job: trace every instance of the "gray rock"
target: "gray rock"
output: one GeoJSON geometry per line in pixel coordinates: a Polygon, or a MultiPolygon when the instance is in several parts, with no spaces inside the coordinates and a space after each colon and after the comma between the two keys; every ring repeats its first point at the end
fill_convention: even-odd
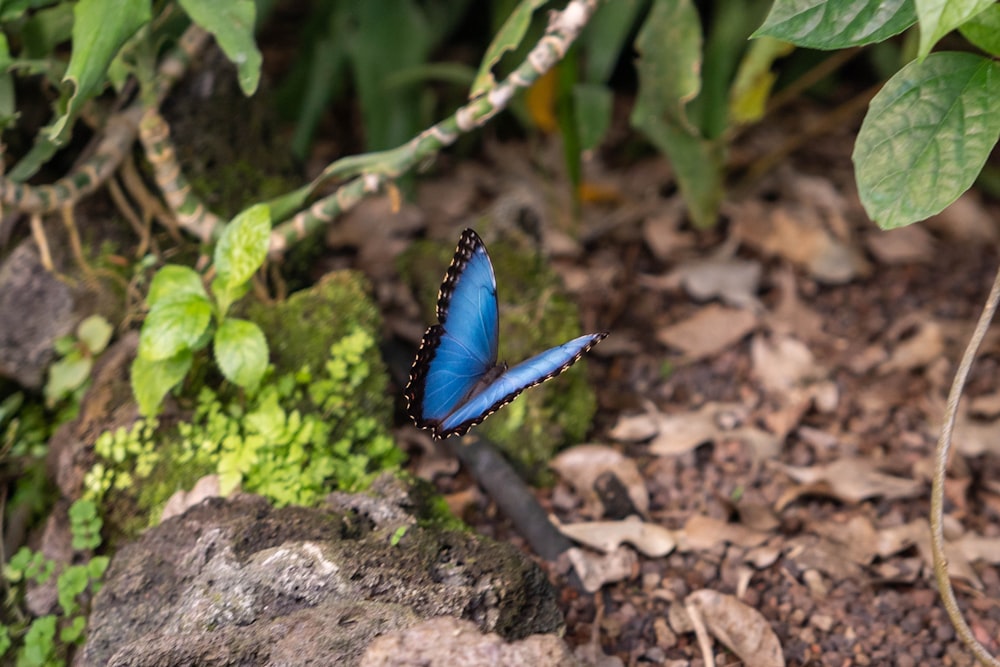
{"type": "Polygon", "coordinates": [[[137,542],[122,547],[115,555],[91,613],[87,644],[77,657],[75,665],[155,666],[164,665],[355,665],[374,636],[411,626],[422,619],[446,615],[470,620],[480,630],[511,639],[560,630],[562,622],[553,591],[540,569],[510,545],[493,543],[475,534],[419,527],[414,520],[366,501],[347,511],[345,496],[335,498],[338,509],[273,508],[262,498],[242,494],[228,499],[212,498],[146,532],[137,542]],[[401,524],[408,528],[395,546],[390,539],[401,524]]]}

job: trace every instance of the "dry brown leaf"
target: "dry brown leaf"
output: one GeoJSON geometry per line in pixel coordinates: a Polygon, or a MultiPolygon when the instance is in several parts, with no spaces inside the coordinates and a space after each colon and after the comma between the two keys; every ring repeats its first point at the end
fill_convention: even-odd
{"type": "Polygon", "coordinates": [[[969,415],[968,410],[960,407],[952,437],[954,447],[963,455],[969,457],[975,457],[987,453],[1000,451],[1000,420],[987,421],[973,418],[969,415]]]}
{"type": "Polygon", "coordinates": [[[706,442],[711,442],[725,433],[720,422],[739,422],[746,418],[747,409],[741,405],[736,403],[707,403],[697,411],[670,415],[659,412],[655,407],[650,405],[646,414],[622,417],[610,432],[611,438],[622,441],[639,442],[652,439],[650,443],[650,452],[659,456],[670,456],[683,454],[706,442]]]}
{"type": "Polygon", "coordinates": [[[1000,417],[1000,391],[996,391],[991,393],[974,397],[969,400],[968,414],[989,419],[1000,417]]]}
{"type": "Polygon", "coordinates": [[[816,341],[825,337],[823,330],[823,318],[799,298],[796,275],[790,267],[785,266],[778,269],[771,275],[771,282],[779,293],[779,299],[775,308],[765,316],[770,329],[776,333],[795,336],[808,341],[816,341]]]}
{"type": "Polygon", "coordinates": [[[812,381],[824,379],[828,372],[817,363],[812,353],[804,343],[790,336],[773,336],[769,338],[758,334],[752,339],[750,349],[753,368],[753,373],[767,390],[781,394],[786,393],[797,387],[812,381]]]}
{"type": "Polygon", "coordinates": [[[924,541],[929,542],[930,530],[927,518],[918,518],[906,524],[879,529],[877,532],[876,553],[883,558],[896,554],[924,541]]]}
{"type": "Polygon", "coordinates": [[[601,589],[605,583],[613,583],[634,577],[638,570],[638,558],[633,550],[625,546],[621,546],[611,554],[598,554],[578,548],[571,548],[565,553],[587,592],[594,593],[601,589]]]}
{"type": "Polygon", "coordinates": [[[730,258],[715,258],[711,259],[691,261],[680,265],[672,273],[691,297],[699,301],[706,301],[717,298],[728,305],[740,308],[763,309],[756,295],[759,289],[762,270],[760,262],[730,258]]]}
{"type": "Polygon", "coordinates": [[[846,556],[847,550],[843,544],[815,535],[802,535],[788,539],[786,543],[785,558],[794,562],[800,570],[817,570],[828,575],[835,581],[841,581],[851,579],[857,579],[862,576],[863,570],[861,566],[846,556]]]}
{"type": "Polygon", "coordinates": [[[873,230],[866,234],[865,239],[867,247],[880,262],[891,265],[929,262],[933,257],[935,243],[933,238],[924,225],[911,225],[887,231],[873,230]]]}
{"type": "Polygon", "coordinates": [[[207,498],[220,496],[220,486],[219,475],[205,475],[197,481],[189,492],[178,490],[168,499],[162,511],[160,521],[165,521],[169,518],[180,515],[189,508],[201,502],[207,498]]]}
{"type": "Polygon", "coordinates": [[[961,241],[970,241],[974,243],[982,243],[995,244],[999,238],[994,215],[983,204],[980,195],[974,190],[969,190],[938,214],[927,219],[921,226],[926,226],[931,230],[946,238],[961,241]]]}
{"type": "Polygon", "coordinates": [[[691,361],[716,355],[736,343],[758,327],[758,317],[748,310],[728,308],[713,303],[699,309],[696,314],[685,320],[664,328],[657,332],[657,341],[681,352],[691,361]]]}
{"type": "Polygon", "coordinates": [[[756,547],[765,542],[768,537],[767,533],[760,532],[739,524],[730,523],[726,521],[703,515],[693,515],[687,521],[683,529],[676,534],[678,541],[678,549],[682,551],[705,551],[722,542],[729,543],[744,547],[756,547]]]}
{"type": "Polygon", "coordinates": [[[922,482],[898,477],[879,472],[871,460],[859,458],[843,458],[831,463],[805,467],[788,466],[777,462],[773,464],[802,486],[788,490],[776,504],[776,508],[779,512],[791,502],[803,495],[822,495],[832,497],[844,502],[855,503],[876,496],[891,499],[915,497],[922,492],[922,482]]]}
{"type": "Polygon", "coordinates": [[[706,588],[687,595],[684,601],[684,607],[694,627],[702,626],[740,658],[746,667],[783,667],[785,662],[781,646],[767,619],[757,610],[733,597],[706,588]]]}
{"type": "Polygon", "coordinates": [[[863,516],[857,515],[850,518],[846,523],[842,522],[827,521],[812,525],[814,532],[833,543],[842,546],[842,556],[861,565],[869,565],[877,554],[879,542],[877,531],[869,519],[863,516]]]}
{"type": "Polygon", "coordinates": [[[641,521],[638,517],[633,516],[620,521],[602,521],[562,524],[552,521],[562,533],[574,541],[602,552],[609,553],[615,551],[624,543],[630,544],[645,555],[652,557],[664,556],[674,550],[677,543],[675,532],[658,525],[641,521]]]}
{"type": "Polygon", "coordinates": [[[900,341],[893,350],[888,359],[878,366],[878,372],[883,375],[896,371],[908,371],[923,367],[940,358],[944,353],[944,336],[941,326],[932,319],[921,322],[913,336],[900,341]]]}
{"type": "Polygon", "coordinates": [[[743,558],[744,562],[748,563],[757,569],[765,569],[773,565],[782,554],[783,549],[780,545],[767,544],[762,546],[748,550],[743,558]]]}
{"type": "Polygon", "coordinates": [[[643,515],[648,514],[649,498],[645,482],[634,460],[625,456],[614,448],[604,445],[586,444],[573,447],[562,452],[551,461],[550,466],[581,495],[590,506],[600,505],[600,501],[594,490],[594,483],[603,473],[610,472],[616,476],[625,487],[632,505],[643,515]]]}

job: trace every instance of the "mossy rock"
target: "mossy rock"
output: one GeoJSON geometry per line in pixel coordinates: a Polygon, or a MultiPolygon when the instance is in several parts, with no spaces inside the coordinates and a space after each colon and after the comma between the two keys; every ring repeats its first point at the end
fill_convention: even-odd
{"type": "MultiPolygon", "coordinates": [[[[501,240],[490,243],[488,248],[497,278],[500,316],[500,360],[513,365],[541,351],[581,335],[578,309],[563,293],[559,280],[540,254],[501,240]]],[[[481,435],[497,443],[524,472],[536,478],[560,447],[580,441],[587,433],[596,409],[595,395],[587,381],[584,359],[561,376],[527,391],[476,428],[481,435]]],[[[414,288],[429,324],[436,322],[435,308],[441,279],[453,256],[454,247],[435,241],[421,241],[414,244],[399,260],[400,272],[414,288]]]]}

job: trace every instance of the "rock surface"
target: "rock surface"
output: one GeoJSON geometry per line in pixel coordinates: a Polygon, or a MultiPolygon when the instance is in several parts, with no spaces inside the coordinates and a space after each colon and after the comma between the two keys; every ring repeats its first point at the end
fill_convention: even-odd
{"type": "Polygon", "coordinates": [[[335,495],[332,506],[324,509],[274,508],[258,496],[240,495],[228,499],[212,498],[161,524],[116,553],[91,613],[88,641],[74,663],[78,665],[144,666],[189,664],[210,665],[356,665],[372,638],[436,616],[454,616],[474,622],[476,628],[511,640],[558,630],[563,622],[552,591],[541,570],[510,545],[493,543],[469,533],[419,527],[415,519],[371,500],[351,505],[343,494],[335,495]],[[406,528],[394,546],[392,537],[402,525],[406,528]]]}

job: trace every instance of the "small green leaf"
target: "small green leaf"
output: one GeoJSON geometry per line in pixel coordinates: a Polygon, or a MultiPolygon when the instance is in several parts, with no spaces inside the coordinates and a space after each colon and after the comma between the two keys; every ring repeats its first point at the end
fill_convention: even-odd
{"type": "Polygon", "coordinates": [[[238,214],[224,229],[215,249],[214,261],[219,280],[230,288],[234,288],[248,281],[261,266],[266,258],[271,227],[270,210],[266,205],[256,205],[238,214]]]}
{"type": "Polygon", "coordinates": [[[1000,137],[1000,114],[996,105],[1000,95],[1000,63],[969,53],[940,52],[932,54],[922,61],[911,62],[890,79],[872,101],[857,138],[853,156],[860,198],[869,216],[883,229],[901,227],[938,213],[970,187],[1000,137]]]}
{"type": "Polygon", "coordinates": [[[106,319],[99,315],[92,315],[81,322],[77,329],[78,338],[84,343],[91,354],[96,355],[104,351],[110,340],[113,329],[106,319]]]}
{"type": "Polygon", "coordinates": [[[496,82],[491,70],[506,52],[516,49],[520,44],[530,25],[532,15],[537,8],[546,2],[546,0],[521,0],[508,17],[489,45],[483,58],[469,94],[470,99],[477,97],[495,86],[496,82]]]}
{"type": "Polygon", "coordinates": [[[232,318],[226,318],[216,332],[214,346],[216,360],[224,376],[236,385],[250,389],[255,388],[262,378],[268,363],[268,348],[264,334],[254,322],[232,318]]]}
{"type": "Polygon", "coordinates": [[[207,299],[197,296],[188,296],[181,300],[162,301],[150,310],[141,330],[138,355],[152,361],[162,360],[172,357],[182,351],[196,349],[196,345],[210,324],[213,308],[207,299]]]}
{"type": "Polygon", "coordinates": [[[74,354],[52,364],[49,369],[49,377],[44,389],[47,405],[54,406],[57,402],[83,385],[88,378],[93,365],[93,359],[79,354],[74,354]]]}
{"type": "Polygon", "coordinates": [[[237,67],[239,83],[244,94],[250,96],[256,91],[259,82],[262,58],[254,40],[256,6],[253,0],[229,0],[222,2],[215,0],[180,0],[180,4],[194,22],[215,36],[220,48],[237,67]]]}
{"type": "Polygon", "coordinates": [[[397,546],[405,535],[408,529],[408,526],[404,525],[398,527],[393,533],[390,539],[390,543],[393,547],[397,546]]]}
{"type": "Polygon", "coordinates": [[[153,362],[138,355],[131,366],[131,385],[141,414],[146,417],[155,416],[164,396],[186,376],[192,364],[193,356],[190,351],[183,351],[171,358],[153,362]]]}
{"type": "Polygon", "coordinates": [[[612,113],[613,96],[610,89],[602,84],[594,84],[578,83],[573,87],[574,107],[580,142],[580,149],[586,151],[597,147],[603,138],[610,124],[612,113]]]}
{"type": "Polygon", "coordinates": [[[190,297],[199,297],[207,299],[208,297],[198,273],[189,267],[179,265],[167,264],[160,269],[153,277],[146,299],[147,305],[152,308],[161,302],[174,301],[182,301],[190,297]]]}
{"type": "Polygon", "coordinates": [[[879,42],[900,33],[915,23],[917,18],[914,0],[854,0],[850,1],[786,0],[776,0],[763,25],[751,37],[770,36],[803,47],[827,50],[839,49],[879,42]]]}
{"type": "Polygon", "coordinates": [[[927,56],[933,47],[942,37],[995,3],[995,0],[914,0],[920,25],[920,43],[918,51],[918,57],[923,58],[927,56]]]}

